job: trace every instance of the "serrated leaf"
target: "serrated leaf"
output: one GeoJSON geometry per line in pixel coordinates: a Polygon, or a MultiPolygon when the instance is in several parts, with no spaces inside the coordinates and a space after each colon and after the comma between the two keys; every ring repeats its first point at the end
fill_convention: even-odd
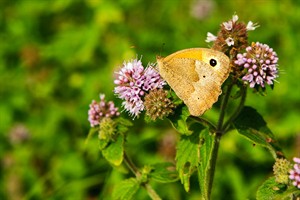
{"type": "Polygon", "coordinates": [[[209,199],[209,191],[207,191],[208,186],[212,180],[209,179],[209,173],[211,169],[210,162],[212,158],[212,154],[215,142],[214,143],[215,137],[215,135],[210,134],[207,128],[205,130],[201,132],[200,139],[200,162],[198,166],[198,177],[201,190],[202,197],[205,199],[209,199]]]}
{"type": "Polygon", "coordinates": [[[177,146],[176,157],[176,168],[179,174],[179,178],[180,178],[182,184],[183,184],[186,191],[189,191],[190,187],[190,183],[189,181],[190,177],[196,168],[198,164],[199,160],[199,156],[198,152],[199,146],[199,132],[194,132],[194,133],[188,136],[184,135],[182,135],[180,140],[177,146]]]}
{"type": "Polygon", "coordinates": [[[174,165],[175,164],[169,163],[159,163],[159,164],[152,165],[153,169],[150,174],[149,174],[152,179],[158,182],[165,183],[174,182],[178,180],[179,179],[178,174],[174,165]]]}
{"type": "Polygon", "coordinates": [[[291,188],[287,188],[287,186],[283,184],[280,184],[275,181],[275,177],[272,177],[267,180],[258,188],[256,196],[257,200],[292,200],[293,198],[298,196],[299,198],[300,192],[296,187],[291,186],[291,188]]]}
{"type": "Polygon", "coordinates": [[[280,149],[277,144],[274,136],[270,129],[267,126],[267,124],[263,118],[255,109],[251,107],[245,106],[239,115],[234,122],[234,126],[235,126],[239,133],[255,144],[258,145],[262,146],[268,149],[274,157],[275,158],[276,158],[278,154],[282,154],[280,149]]]}
{"type": "Polygon", "coordinates": [[[278,187],[278,183],[275,182],[275,177],[272,177],[264,182],[259,188],[256,195],[257,200],[273,200],[276,194],[280,192],[280,188],[278,187]]]}
{"type": "Polygon", "coordinates": [[[180,106],[178,107],[177,107],[174,114],[168,117],[171,122],[172,125],[179,133],[187,135],[191,135],[193,133],[190,129],[189,131],[189,123],[192,121],[188,118],[190,114],[187,107],[185,106],[180,106]]]}
{"type": "Polygon", "coordinates": [[[112,164],[116,166],[118,166],[122,163],[123,159],[124,149],[124,137],[123,135],[119,135],[116,139],[116,141],[110,142],[102,151],[102,155],[103,153],[104,158],[112,164]]]}
{"type": "Polygon", "coordinates": [[[124,180],[119,183],[118,183],[114,189],[113,194],[113,199],[124,200],[129,200],[133,199],[134,194],[137,192],[140,186],[139,182],[134,178],[130,178],[125,180],[124,180]]]}

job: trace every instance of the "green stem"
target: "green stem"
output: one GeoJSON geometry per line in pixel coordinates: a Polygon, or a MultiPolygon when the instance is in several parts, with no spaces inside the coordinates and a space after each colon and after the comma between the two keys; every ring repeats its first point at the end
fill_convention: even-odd
{"type": "Polygon", "coordinates": [[[247,91],[247,87],[244,87],[244,85],[241,89],[242,94],[241,95],[241,99],[239,104],[236,110],[235,111],[223,126],[224,134],[229,130],[230,130],[230,126],[231,124],[236,118],[239,114],[243,108],[245,103],[247,91]]]}
{"type": "Polygon", "coordinates": [[[200,123],[200,124],[204,124],[202,125],[209,127],[210,132],[216,132],[216,128],[214,124],[213,124],[209,121],[208,120],[201,117],[190,116],[190,118],[200,123]]]}
{"type": "Polygon", "coordinates": [[[146,183],[144,186],[148,193],[150,197],[154,200],[161,200],[160,196],[157,196],[159,195],[155,192],[151,186],[152,185],[150,185],[146,183]]]}
{"type": "MultiPolygon", "coordinates": [[[[140,179],[142,175],[141,173],[125,152],[124,153],[124,162],[132,173],[135,175],[138,180],[140,179]]],[[[151,198],[153,200],[161,200],[161,198],[159,196],[151,186],[148,182],[142,184],[142,185],[146,190],[148,194],[151,198]]]]}
{"type": "Polygon", "coordinates": [[[222,128],[225,116],[225,113],[228,102],[230,95],[233,85],[234,84],[231,84],[227,86],[227,89],[225,95],[222,100],[221,105],[219,118],[217,126],[217,135],[220,134],[222,135],[222,130],[223,132],[222,128]]]}
{"type": "Polygon", "coordinates": [[[125,151],[124,153],[124,162],[131,172],[138,178],[142,175],[141,174],[138,169],[128,156],[125,151]]]}
{"type": "Polygon", "coordinates": [[[211,161],[210,159],[209,165],[210,167],[208,171],[208,184],[207,193],[208,199],[210,199],[213,183],[215,171],[217,158],[218,156],[218,152],[220,144],[221,135],[216,134],[215,138],[214,139],[214,144],[212,146],[211,161]]]}
{"type": "Polygon", "coordinates": [[[212,147],[211,158],[209,163],[209,167],[207,173],[207,197],[205,197],[209,200],[210,199],[213,182],[215,171],[218,154],[218,152],[220,144],[221,137],[223,133],[223,129],[222,129],[225,116],[225,113],[228,102],[233,85],[234,84],[231,84],[227,86],[226,92],[223,97],[221,104],[220,113],[218,122],[215,134],[215,137],[213,141],[214,142],[212,147]]]}

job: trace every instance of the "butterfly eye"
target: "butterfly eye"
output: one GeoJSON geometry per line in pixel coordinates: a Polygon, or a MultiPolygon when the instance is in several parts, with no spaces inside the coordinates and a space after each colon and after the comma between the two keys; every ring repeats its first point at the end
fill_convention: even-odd
{"type": "Polygon", "coordinates": [[[214,59],[210,59],[210,61],[209,62],[212,67],[216,66],[217,65],[217,61],[214,59]]]}

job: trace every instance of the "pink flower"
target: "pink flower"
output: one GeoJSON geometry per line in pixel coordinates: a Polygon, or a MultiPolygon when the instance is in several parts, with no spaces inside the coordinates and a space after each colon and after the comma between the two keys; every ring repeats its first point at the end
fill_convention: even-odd
{"type": "Polygon", "coordinates": [[[233,21],[229,21],[227,22],[223,22],[223,27],[224,25],[225,29],[229,31],[232,30],[233,25],[233,21]]]}
{"type": "Polygon", "coordinates": [[[249,82],[251,88],[258,86],[265,87],[265,84],[273,85],[275,80],[278,76],[278,58],[276,52],[271,48],[268,45],[257,42],[246,48],[246,53],[237,55],[237,59],[234,63],[239,66],[243,66],[246,73],[242,78],[242,80],[249,82]]]}
{"type": "Polygon", "coordinates": [[[300,188],[300,158],[295,157],[294,159],[293,159],[295,163],[294,165],[294,169],[290,170],[289,175],[290,173],[289,178],[291,181],[292,179],[292,184],[298,188],[299,190],[300,188]]]}
{"type": "Polygon", "coordinates": [[[94,99],[92,102],[89,106],[90,108],[88,112],[88,118],[91,127],[95,127],[95,126],[99,125],[99,124],[103,118],[107,117],[111,118],[112,117],[119,116],[118,108],[116,107],[112,101],[106,102],[105,100],[105,96],[104,94],[100,94],[100,102],[96,102],[94,99]]]}
{"type": "Polygon", "coordinates": [[[139,115],[144,109],[143,96],[148,92],[154,89],[158,88],[162,88],[165,83],[156,70],[149,66],[146,68],[143,67],[141,60],[136,59],[129,62],[124,62],[123,66],[120,71],[116,73],[118,76],[114,83],[117,85],[114,90],[115,94],[117,94],[119,98],[123,99],[124,101],[122,104],[125,110],[135,117],[139,115]]]}

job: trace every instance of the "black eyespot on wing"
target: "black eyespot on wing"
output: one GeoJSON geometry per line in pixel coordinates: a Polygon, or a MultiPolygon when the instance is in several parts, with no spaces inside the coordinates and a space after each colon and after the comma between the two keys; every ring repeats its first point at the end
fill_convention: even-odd
{"type": "Polygon", "coordinates": [[[209,62],[212,67],[216,66],[217,65],[217,61],[214,59],[210,59],[210,61],[209,62]]]}

